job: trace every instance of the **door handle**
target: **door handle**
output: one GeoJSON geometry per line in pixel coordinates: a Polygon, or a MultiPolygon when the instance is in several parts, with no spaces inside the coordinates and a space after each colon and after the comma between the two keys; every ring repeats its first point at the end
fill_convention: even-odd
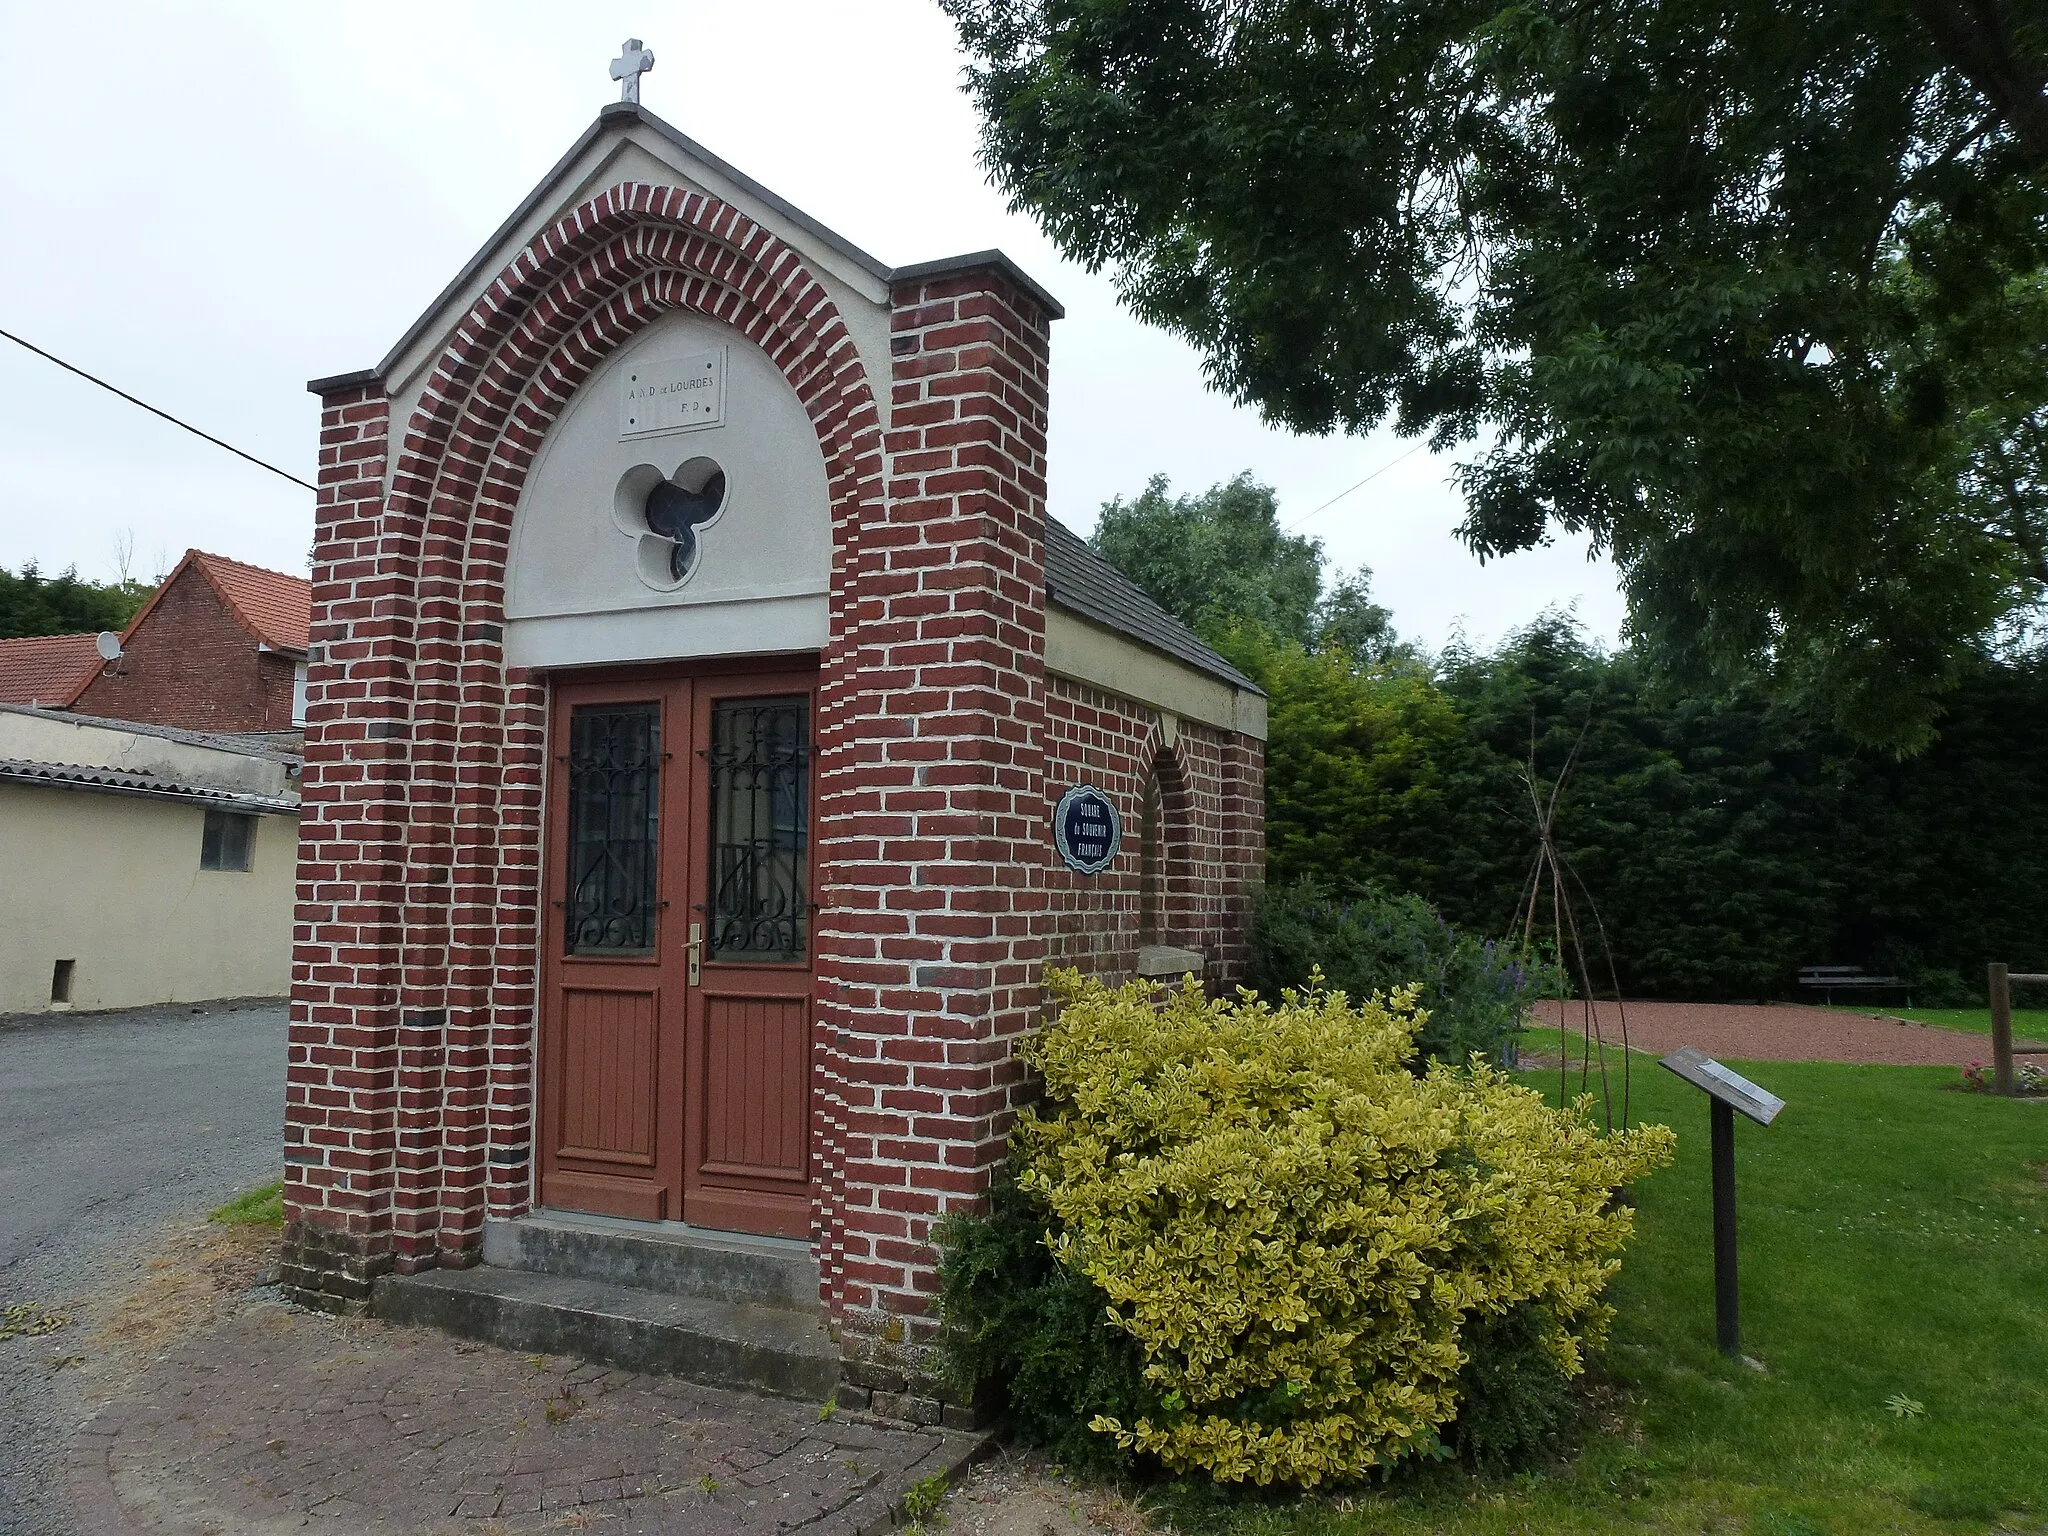
{"type": "Polygon", "coordinates": [[[693,921],[689,926],[689,938],[686,946],[687,968],[687,985],[691,987],[699,986],[701,973],[702,935],[702,924],[693,921]]]}

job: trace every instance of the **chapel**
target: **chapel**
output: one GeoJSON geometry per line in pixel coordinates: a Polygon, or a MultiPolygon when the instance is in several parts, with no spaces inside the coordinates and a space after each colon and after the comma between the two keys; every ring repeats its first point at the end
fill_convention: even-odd
{"type": "Polygon", "coordinates": [[[303,1303],[434,1323],[524,1349],[553,1349],[935,1422],[955,1414],[923,1366],[936,1219],[982,1193],[1030,1085],[1014,1046],[1044,1018],[1048,967],[1229,985],[1242,973],[1248,904],[1262,873],[1264,695],[1045,510],[1051,295],[996,250],[894,267],[874,259],[640,107],[632,88],[590,127],[376,367],[312,381],[321,419],[288,1077],[285,1285],[303,1303]]]}

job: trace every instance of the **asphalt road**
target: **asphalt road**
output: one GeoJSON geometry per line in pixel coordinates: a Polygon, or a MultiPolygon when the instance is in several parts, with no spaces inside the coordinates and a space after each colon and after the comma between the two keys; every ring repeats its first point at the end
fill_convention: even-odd
{"type": "MultiPolygon", "coordinates": [[[[285,1010],[281,1003],[160,1007],[54,1021],[0,1020],[0,1305],[32,1304],[62,1311],[137,1276],[154,1239],[168,1228],[199,1218],[237,1193],[280,1176],[285,1062],[285,1010]]],[[[63,1443],[84,1415],[80,1404],[47,1364],[62,1334],[0,1340],[0,1536],[51,1536],[70,1527],[57,1475],[63,1443]]]]}

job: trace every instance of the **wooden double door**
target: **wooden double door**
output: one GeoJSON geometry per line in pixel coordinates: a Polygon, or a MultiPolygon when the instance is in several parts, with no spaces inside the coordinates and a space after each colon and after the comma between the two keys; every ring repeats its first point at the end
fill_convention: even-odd
{"type": "Polygon", "coordinates": [[[650,671],[556,680],[551,708],[539,1074],[540,1202],[545,1206],[791,1237],[808,1235],[813,975],[812,847],[816,671],[765,667],[650,671]]]}

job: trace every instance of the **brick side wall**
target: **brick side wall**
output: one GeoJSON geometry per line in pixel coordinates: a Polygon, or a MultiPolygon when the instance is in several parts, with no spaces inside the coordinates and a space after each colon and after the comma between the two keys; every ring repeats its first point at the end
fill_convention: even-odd
{"type": "Polygon", "coordinates": [[[71,707],[80,713],[192,730],[231,732],[278,732],[292,730],[293,659],[259,653],[257,639],[244,628],[200,569],[187,565],[129,640],[118,663],[102,668],[71,707]]]}
{"type": "Polygon", "coordinates": [[[1051,874],[1051,917],[1047,961],[1120,982],[1133,976],[1140,936],[1140,867],[1147,776],[1160,776],[1161,854],[1158,943],[1203,950],[1208,983],[1226,985],[1242,979],[1250,892],[1263,873],[1263,743],[1163,713],[1080,682],[1053,676],[1047,686],[1048,737],[1047,812],[1067,788],[1086,782],[1111,796],[1123,821],[1124,843],[1115,861],[1097,876],[1082,876],[1055,862],[1051,874]]]}

